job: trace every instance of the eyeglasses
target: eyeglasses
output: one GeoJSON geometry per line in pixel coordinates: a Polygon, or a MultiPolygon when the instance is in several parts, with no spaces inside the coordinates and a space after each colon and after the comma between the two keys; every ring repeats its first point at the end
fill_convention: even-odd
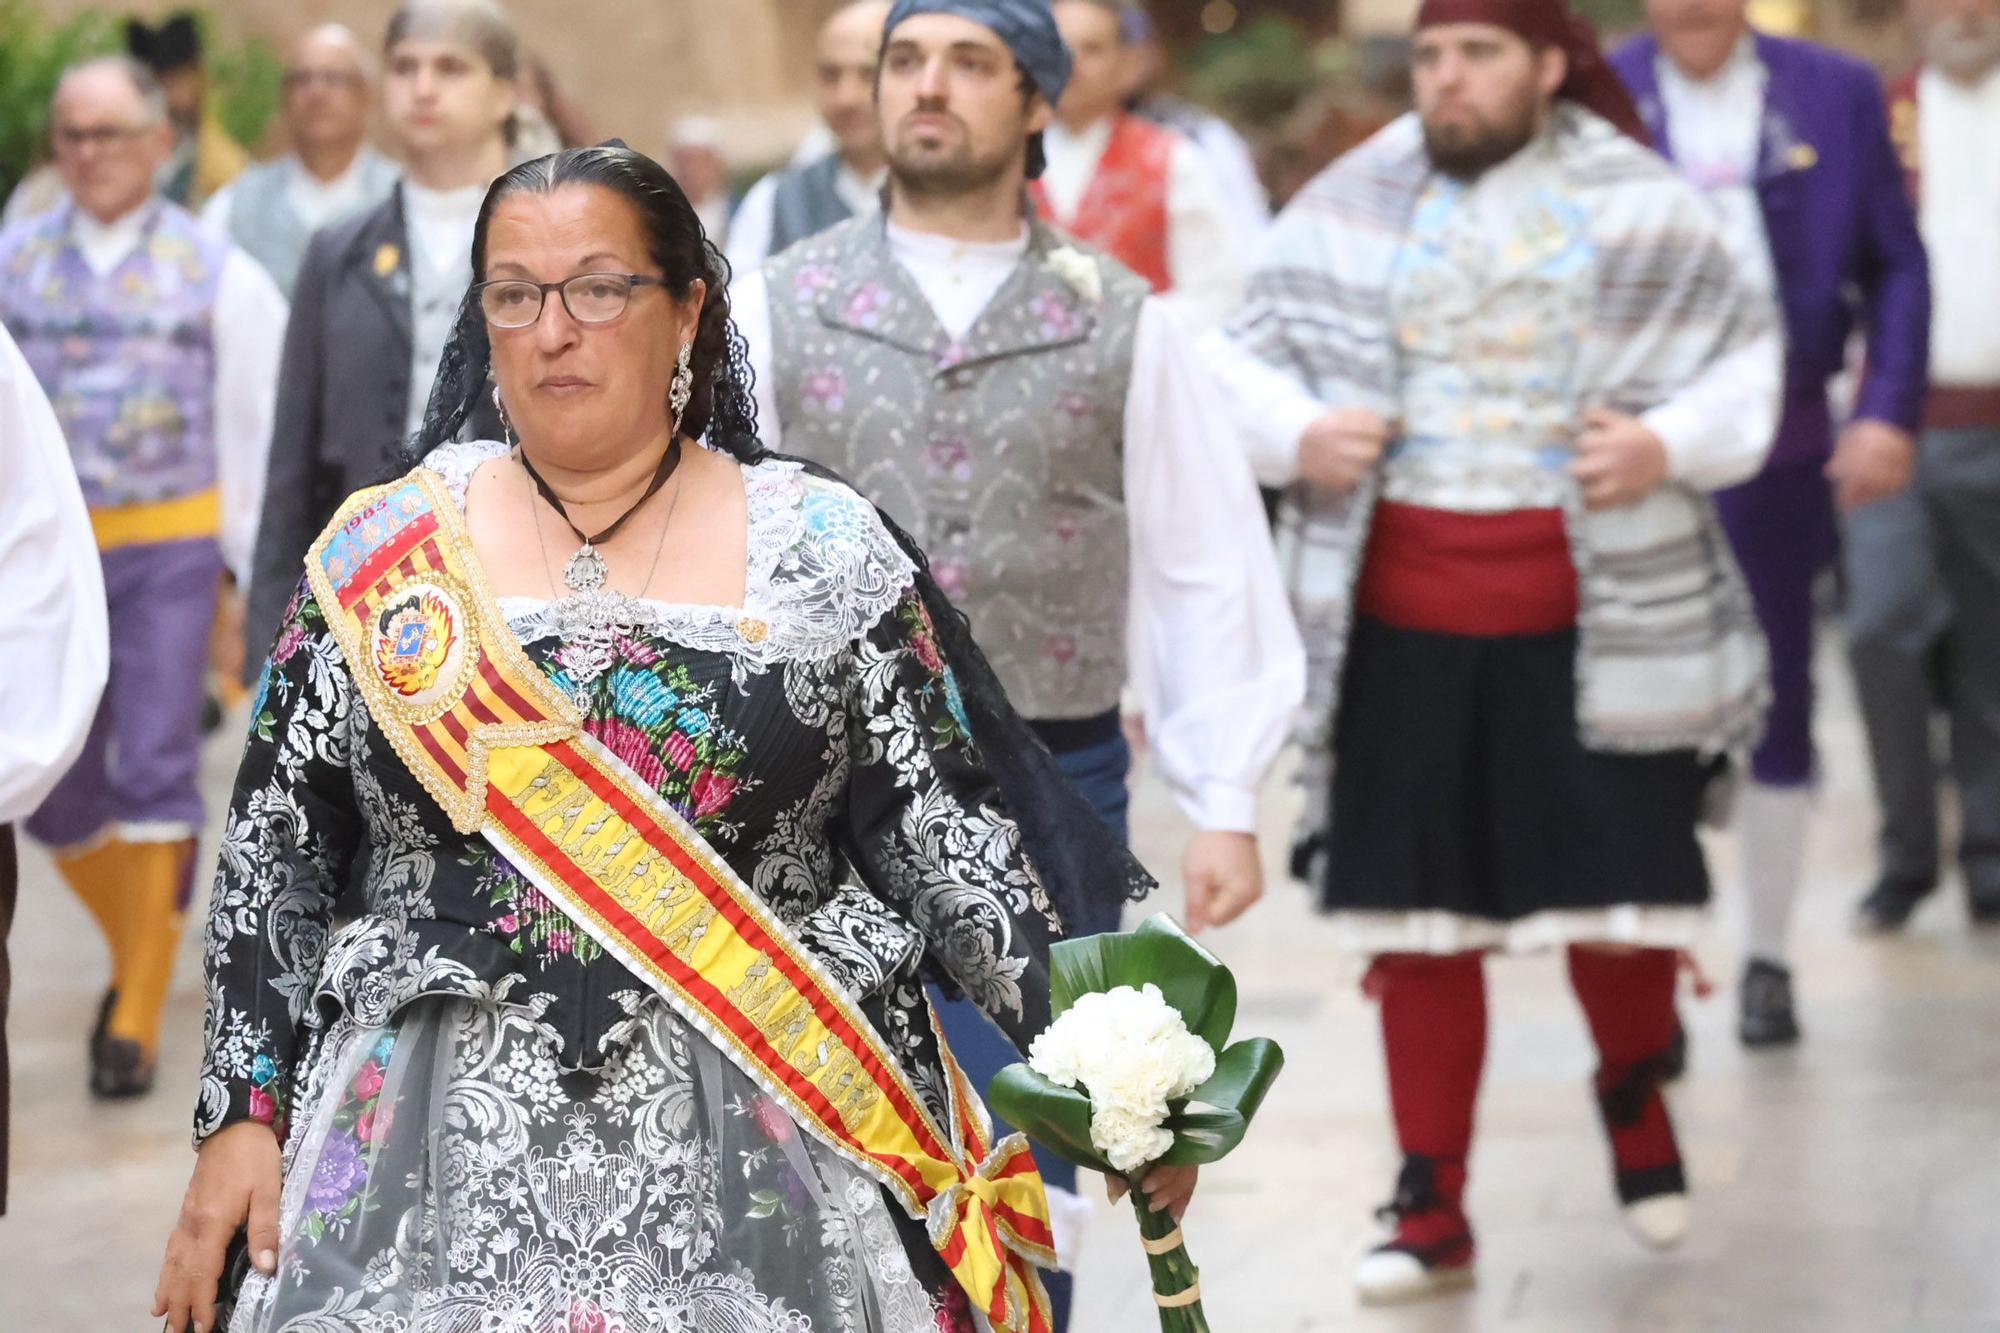
{"type": "Polygon", "coordinates": [[[319,84],[332,89],[345,89],[359,86],[363,81],[362,76],[354,71],[325,69],[301,68],[286,71],[282,77],[282,85],[285,91],[300,91],[319,84]]]}
{"type": "Polygon", "coordinates": [[[525,280],[498,280],[474,284],[485,318],[494,327],[504,329],[526,328],[540,321],[547,293],[557,291],[568,314],[580,324],[601,324],[617,319],[625,312],[634,286],[666,286],[664,279],[635,274],[593,273],[578,275],[562,282],[541,284],[525,280]]]}
{"type": "Polygon", "coordinates": [[[101,126],[84,128],[59,125],[52,131],[52,138],[57,149],[73,152],[92,147],[108,148],[131,140],[146,132],[144,128],[127,126],[101,126]]]}

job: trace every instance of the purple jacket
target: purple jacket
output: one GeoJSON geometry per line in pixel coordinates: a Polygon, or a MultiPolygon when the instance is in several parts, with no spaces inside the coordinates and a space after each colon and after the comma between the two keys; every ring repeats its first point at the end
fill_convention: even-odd
{"type": "MultiPolygon", "coordinates": [[[[1857,320],[1866,332],[1868,362],[1853,414],[1914,430],[1921,424],[1927,381],[1930,296],[1926,256],[1888,129],[1882,86],[1872,67],[1823,45],[1754,33],[1757,53],[1768,73],[1757,187],[1775,266],[1787,334],[1787,397],[1815,398],[1844,364],[1847,339],[1857,320]]],[[[1671,131],[1657,82],[1658,41],[1648,33],[1620,46],[1610,60],[1631,92],[1660,152],[1673,158],[1671,131]]]]}

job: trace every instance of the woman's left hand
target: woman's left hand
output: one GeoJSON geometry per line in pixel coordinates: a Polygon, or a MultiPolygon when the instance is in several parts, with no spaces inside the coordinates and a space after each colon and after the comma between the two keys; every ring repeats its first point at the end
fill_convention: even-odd
{"type": "MultiPolygon", "coordinates": [[[[1138,1179],[1137,1185],[1152,1209],[1167,1212],[1178,1222],[1182,1219],[1196,1189],[1200,1168],[1196,1166],[1154,1166],[1138,1179]]],[[[1114,1204],[1122,1199],[1127,1192],[1126,1182],[1117,1176],[1107,1176],[1107,1195],[1114,1204]]]]}

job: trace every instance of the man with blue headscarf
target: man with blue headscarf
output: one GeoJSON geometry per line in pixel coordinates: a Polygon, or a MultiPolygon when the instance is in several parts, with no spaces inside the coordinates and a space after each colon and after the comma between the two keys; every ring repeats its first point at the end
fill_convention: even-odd
{"type": "MultiPolygon", "coordinates": [[[[1047,0],[899,0],[886,23],[876,94],[891,173],[885,213],[844,223],[794,247],[737,286],[732,310],[750,344],[765,442],[833,466],[905,526],[925,549],[938,582],[965,612],[998,677],[1081,791],[1122,836],[1130,753],[1119,720],[1120,693],[1131,683],[1146,713],[1155,763],[1198,828],[1185,857],[1189,920],[1197,927],[1229,921],[1261,894],[1254,797],[1303,691],[1302,648],[1285,606],[1259,499],[1235,432],[1186,331],[1139,277],[1110,258],[1052,232],[1025,205],[1025,185],[1044,165],[1040,140],[1071,66],[1047,0]]],[[[968,1009],[945,1017],[952,1044],[980,1079],[1019,1057],[968,1009]]],[[[1072,936],[1117,928],[1116,904],[1103,905],[1100,920],[1066,922],[1072,936]]],[[[1052,1187],[1074,1182],[1073,1168],[1043,1160],[1052,1187]]],[[[1057,1249],[1077,1217],[1057,1199],[1057,1249]]],[[[1059,1315],[1068,1308],[1065,1278],[1049,1284],[1059,1315]]]]}

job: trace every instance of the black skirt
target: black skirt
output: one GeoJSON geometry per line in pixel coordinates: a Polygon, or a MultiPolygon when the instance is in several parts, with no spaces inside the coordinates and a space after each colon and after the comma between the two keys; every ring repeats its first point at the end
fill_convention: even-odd
{"type": "Polygon", "coordinates": [[[1477,638],[1402,629],[1358,616],[1350,641],[1335,739],[1331,818],[1319,889],[1322,906],[1335,912],[1439,912],[1502,924],[1550,912],[1589,912],[1621,906],[1700,907],[1709,899],[1709,877],[1696,833],[1706,790],[1722,766],[1689,750],[1650,754],[1606,754],[1585,749],[1578,736],[1575,681],[1577,638],[1574,629],[1543,635],[1477,638]]]}

